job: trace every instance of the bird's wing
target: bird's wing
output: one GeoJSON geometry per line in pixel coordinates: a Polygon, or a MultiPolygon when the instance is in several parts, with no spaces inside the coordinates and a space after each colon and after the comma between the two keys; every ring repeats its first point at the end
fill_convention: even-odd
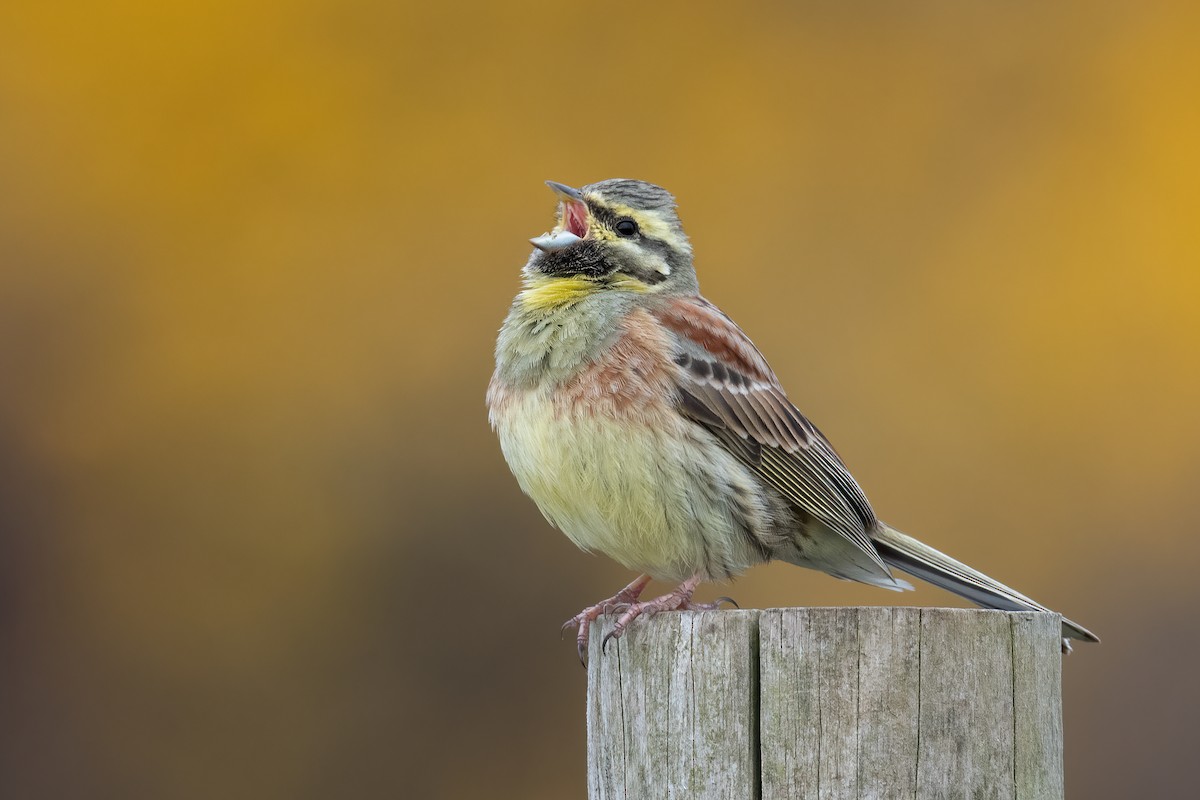
{"type": "Polygon", "coordinates": [[[791,502],[824,523],[866,554],[886,574],[890,574],[867,533],[877,522],[866,497],[825,437],[803,416],[787,398],[774,373],[752,342],[723,312],[702,297],[672,299],[654,311],[656,319],[677,341],[675,360],[678,366],[680,409],[684,415],[711,431],[725,446],[791,502]]]}

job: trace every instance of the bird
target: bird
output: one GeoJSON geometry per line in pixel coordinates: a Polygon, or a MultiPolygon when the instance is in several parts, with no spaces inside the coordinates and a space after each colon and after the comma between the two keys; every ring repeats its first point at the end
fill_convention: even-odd
{"type": "MultiPolygon", "coordinates": [[[[985,608],[1012,611],[1048,611],[1041,604],[883,522],[827,438],[795,407],[763,355],[732,319],[700,294],[691,245],[680,221],[674,195],[656,184],[617,177],[577,188],[547,180],[558,201],[556,225],[531,241],[533,249],[522,270],[522,284],[496,338],[494,371],[486,395],[489,419],[511,472],[548,521],[581,549],[610,557],[639,576],[613,596],[580,611],[562,629],[575,628],[579,658],[585,665],[590,625],[606,613],[620,614],[601,644],[602,650],[640,616],[673,610],[713,609],[729,598],[702,605],[692,600],[700,583],[729,581],[757,564],[779,560],[892,591],[913,589],[893,569],[936,585],[985,608]],[[679,584],[673,591],[648,601],[640,597],[652,578],[679,584]]],[[[1063,651],[1070,651],[1070,640],[1099,642],[1094,633],[1063,617],[1063,651]]]]}

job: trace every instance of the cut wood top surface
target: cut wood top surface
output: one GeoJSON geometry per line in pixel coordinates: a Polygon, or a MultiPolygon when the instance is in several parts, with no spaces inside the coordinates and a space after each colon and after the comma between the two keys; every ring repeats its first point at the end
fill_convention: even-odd
{"type": "Polygon", "coordinates": [[[601,620],[592,633],[588,685],[588,784],[590,798],[993,798],[1023,800],[1063,797],[1060,620],[1057,614],[948,609],[868,607],[672,612],[637,621],[602,654],[600,643],[612,620],[601,620]]]}

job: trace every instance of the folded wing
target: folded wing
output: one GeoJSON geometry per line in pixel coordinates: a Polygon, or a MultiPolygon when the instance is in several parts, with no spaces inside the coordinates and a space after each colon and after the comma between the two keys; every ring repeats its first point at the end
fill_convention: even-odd
{"type": "Polygon", "coordinates": [[[790,403],[765,359],[741,330],[714,305],[699,297],[675,299],[657,312],[658,321],[677,338],[680,409],[686,416],[711,431],[722,443],[784,497],[854,545],[876,565],[883,576],[891,575],[867,533],[876,527],[876,518],[865,496],[825,437],[790,403]]]}

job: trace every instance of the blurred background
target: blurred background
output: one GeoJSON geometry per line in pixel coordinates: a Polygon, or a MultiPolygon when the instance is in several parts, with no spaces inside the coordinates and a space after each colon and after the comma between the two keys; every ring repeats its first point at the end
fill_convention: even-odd
{"type": "MultiPolygon", "coordinates": [[[[1179,796],[1195,747],[1200,471],[1200,156],[1200,14],[1194,4],[745,3],[477,4],[307,0],[47,4],[8,0],[0,19],[0,796],[117,798],[584,797],[584,675],[559,623],[633,577],[609,561],[579,553],[519,494],[487,425],[483,398],[495,335],[534,237],[552,225],[555,203],[544,178],[577,185],[616,176],[650,179],[677,193],[706,294],[736,318],[768,356],[797,404],[830,435],[884,518],[1004,580],[1100,633],[1102,646],[1080,646],[1064,665],[1068,792],[1075,797],[1179,796]]],[[[702,596],[730,593],[747,606],[958,603],[928,586],[903,597],[775,564],[702,596]]]]}

